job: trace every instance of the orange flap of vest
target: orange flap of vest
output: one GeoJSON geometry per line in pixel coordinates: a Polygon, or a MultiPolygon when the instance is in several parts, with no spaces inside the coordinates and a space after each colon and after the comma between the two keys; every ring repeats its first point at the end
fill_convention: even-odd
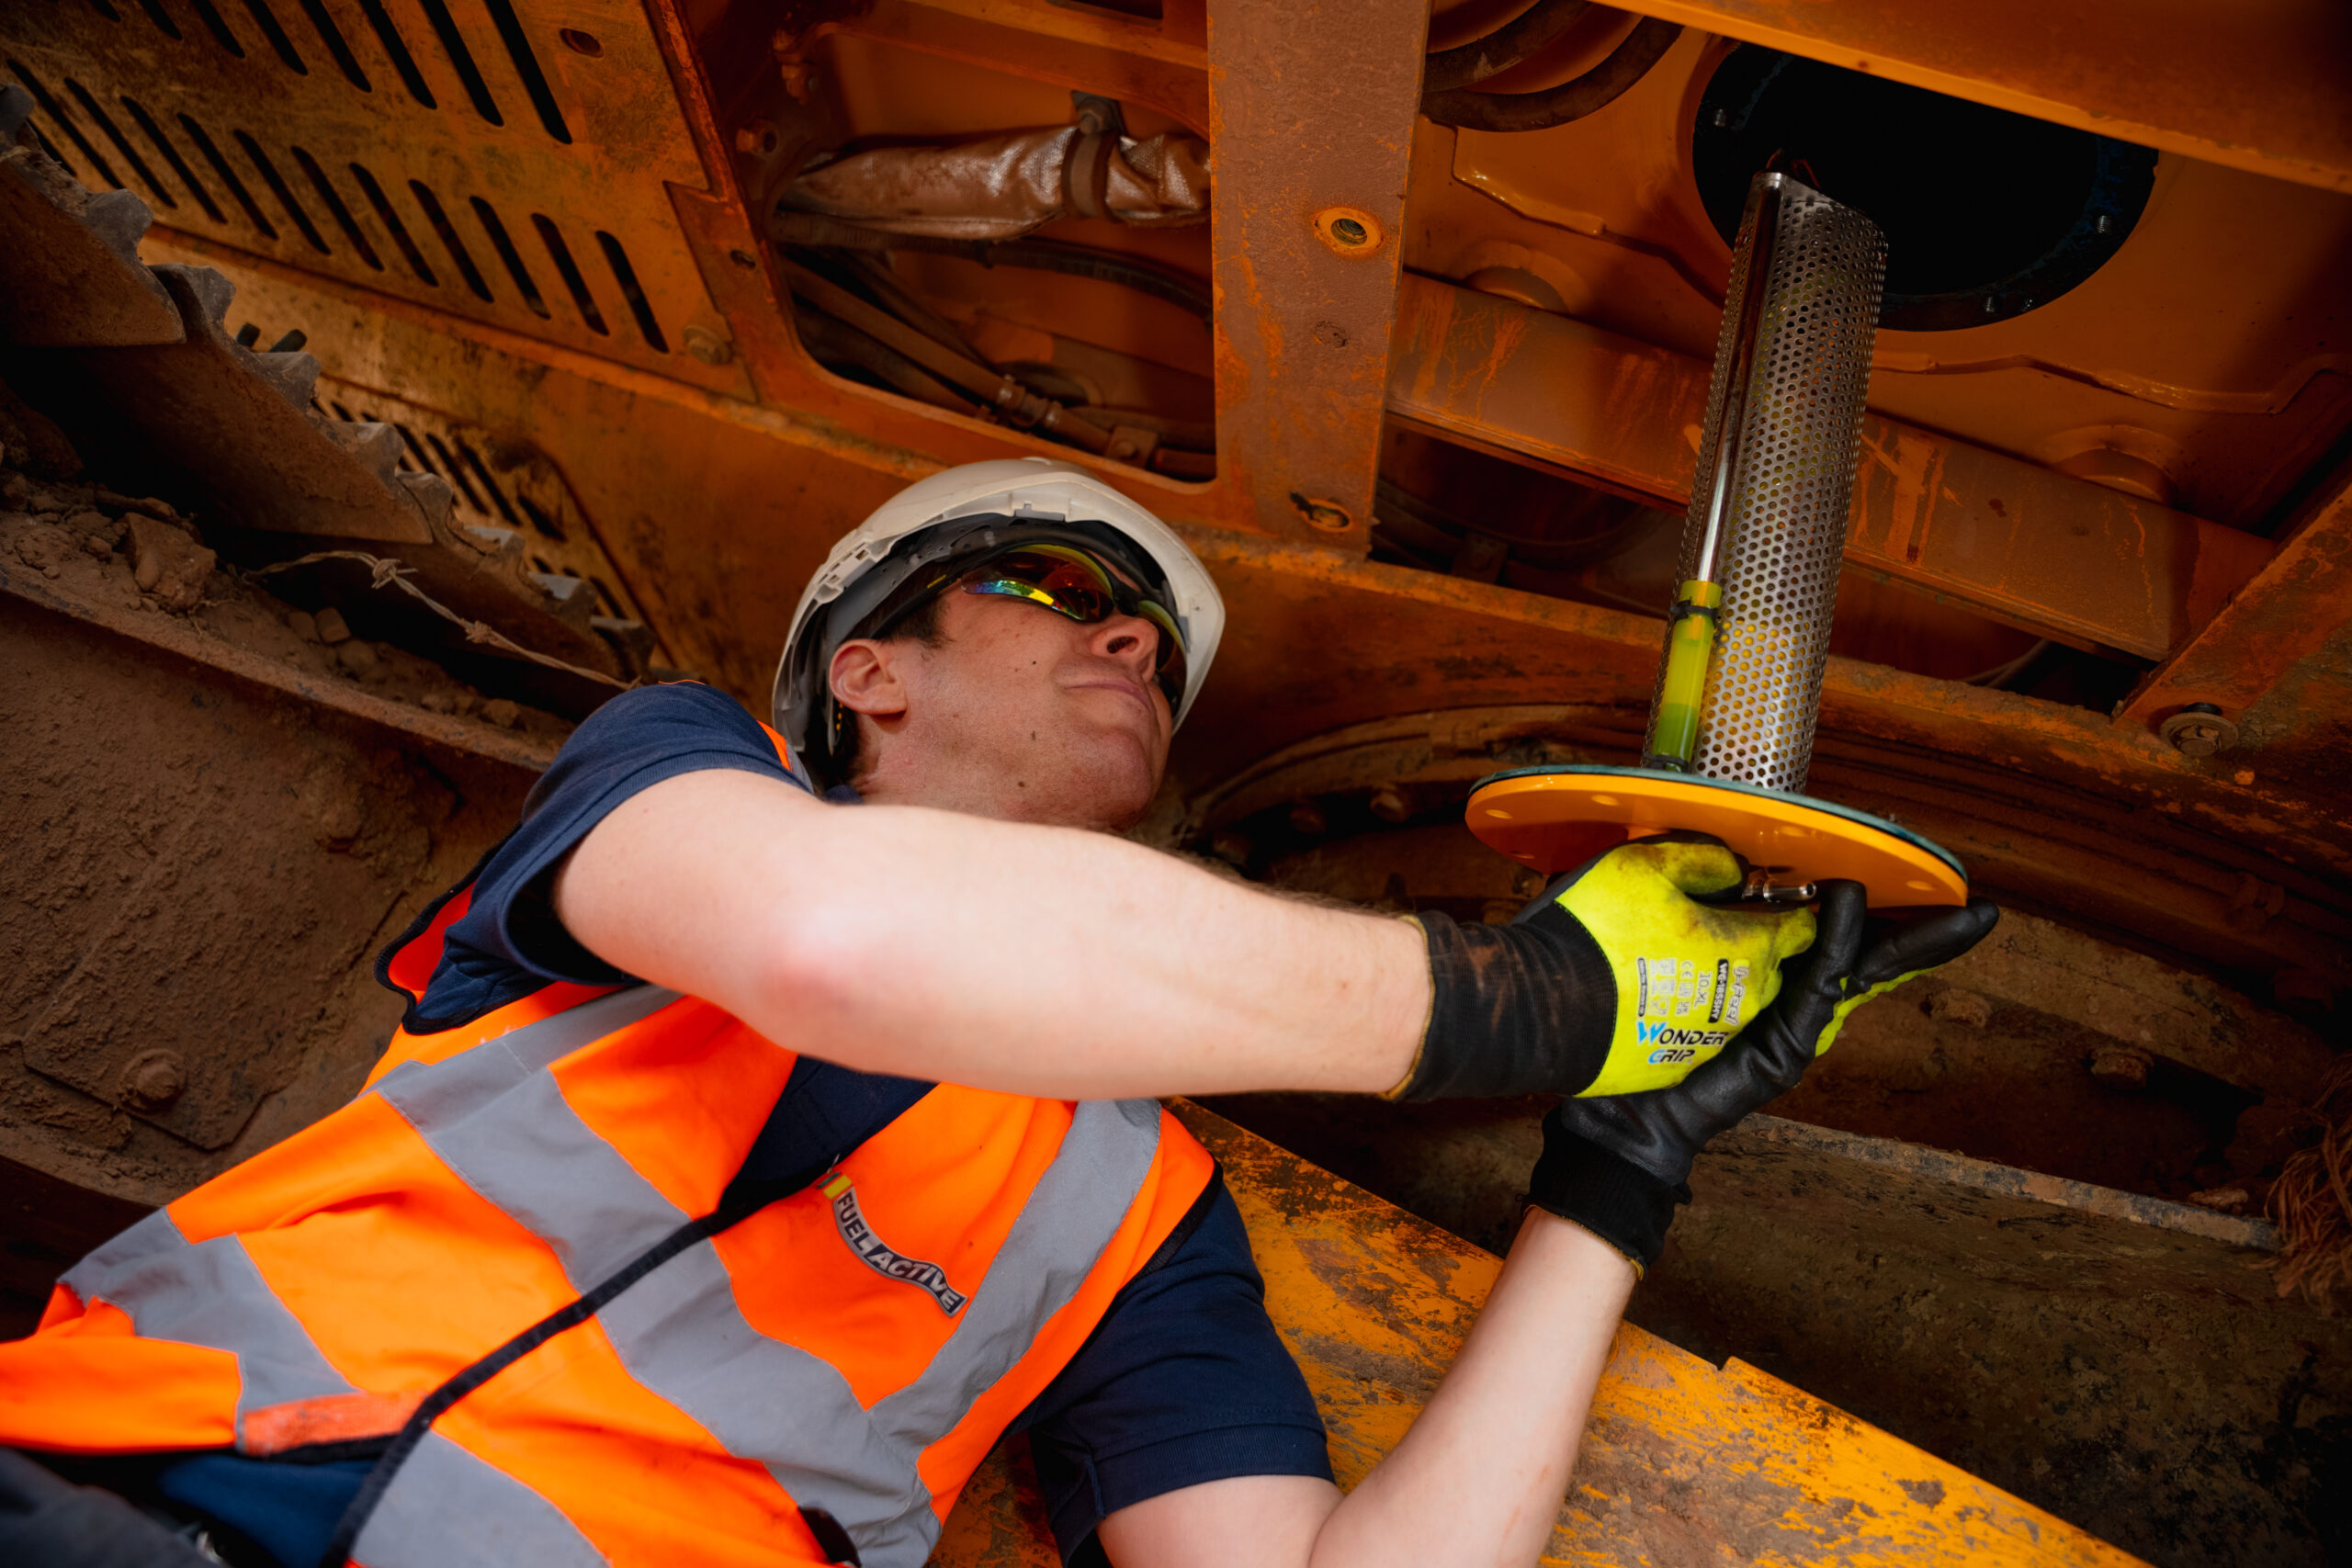
{"type": "Polygon", "coordinates": [[[236,1357],[229,1352],[179,1342],[137,1337],[128,1315],[102,1299],[80,1307],[73,1292],[61,1285],[40,1332],[31,1338],[0,1344],[0,1444],[59,1452],[128,1453],[227,1447],[235,1440],[234,1416],[240,1387],[236,1357]]]}

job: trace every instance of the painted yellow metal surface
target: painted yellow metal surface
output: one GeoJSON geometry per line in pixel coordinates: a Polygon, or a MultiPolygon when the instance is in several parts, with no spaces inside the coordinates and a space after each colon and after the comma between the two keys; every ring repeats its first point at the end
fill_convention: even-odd
{"type": "MultiPolygon", "coordinates": [[[[1739,1561],[1798,1564],[1988,1564],[2119,1568],[2139,1560],[1737,1359],[1720,1369],[1628,1324],[1620,1328],[1568,1495],[1542,1562],[1577,1568],[1739,1561]]],[[[1302,1365],[1329,1428],[1331,1462],[1342,1487],[1353,1486],[1403,1436],[1457,1351],[1499,1269],[1499,1260],[1195,1106],[1178,1102],[1177,1112],[1216,1155],[1250,1230],[1275,1326],[1302,1365]]],[[[932,1560],[938,1568],[1047,1568],[1057,1561],[1025,1454],[1001,1448],[967,1489],[932,1560]]]]}

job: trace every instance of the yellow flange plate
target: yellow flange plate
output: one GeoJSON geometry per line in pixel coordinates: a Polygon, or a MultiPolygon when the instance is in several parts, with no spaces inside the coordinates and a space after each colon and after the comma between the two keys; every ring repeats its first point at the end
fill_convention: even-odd
{"type": "Polygon", "coordinates": [[[1569,765],[1521,771],[1487,780],[1469,797],[1466,825],[1482,842],[1548,875],[1582,863],[1621,841],[1670,830],[1694,831],[1720,839],[1749,863],[1783,884],[1846,877],[1864,884],[1871,907],[1955,906],[1967,901],[1967,878],[1954,857],[1894,824],[1825,802],[1735,784],[1637,769],[1569,765]]]}

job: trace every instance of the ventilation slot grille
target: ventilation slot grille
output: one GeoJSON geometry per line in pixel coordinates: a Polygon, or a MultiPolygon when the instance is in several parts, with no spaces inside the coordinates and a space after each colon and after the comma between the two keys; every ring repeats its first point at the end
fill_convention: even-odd
{"type": "Polygon", "coordinates": [[[121,102],[150,143],[153,145],[186,189],[215,224],[225,224],[229,220],[205,186],[198,178],[175,145],[163,128],[141,104],[126,96],[121,102]]]}
{"type": "Polygon", "coordinates": [[[449,483],[455,496],[455,521],[462,526],[499,531],[537,571],[581,580],[593,595],[593,614],[620,623],[643,623],[642,610],[560,472],[545,455],[527,444],[499,442],[482,429],[357,387],[322,380],[322,404],[341,421],[390,423],[402,438],[398,465],[402,470],[435,474],[449,483]]]}
{"type": "Polygon", "coordinates": [[[623,296],[628,303],[647,344],[658,352],[668,353],[668,344],[649,301],[640,286],[628,257],[619,240],[608,231],[598,230],[595,237],[605,256],[623,296]]]}
{"type": "MultiPolygon", "coordinates": [[[[586,59],[598,89],[635,105],[656,79],[639,57],[598,45],[593,55],[561,49],[547,0],[92,0],[12,8],[5,71],[34,97],[31,128],[40,145],[91,189],[130,188],[153,207],[166,244],[174,229],[469,317],[644,364],[657,361],[696,382],[741,385],[741,375],[673,355],[671,333],[708,310],[708,295],[662,178],[614,181],[597,146],[574,144],[584,119],[566,97],[586,59]]],[[[566,0],[560,20],[592,22],[605,40],[627,29],[595,0],[566,0]]],[[[681,113],[662,155],[674,164],[693,148],[681,113]]],[[[631,124],[631,153],[646,155],[645,126],[631,124]]],[[[531,513],[517,511],[514,526],[535,527],[531,513]]]]}
{"type": "MultiPolygon", "coordinates": [[[[303,77],[312,74],[303,50],[312,39],[352,89],[372,95],[376,86],[354,45],[323,0],[291,0],[308,28],[288,29],[269,0],[238,0],[236,6],[260,35],[260,41],[283,68],[303,77]]],[[[560,145],[571,145],[574,135],[524,21],[510,0],[469,0],[495,33],[518,87],[544,134],[560,145]]],[[[506,126],[508,118],[448,0],[414,0],[439,51],[479,117],[493,126],[506,126]]],[[[413,45],[384,0],[354,0],[382,54],[412,101],[430,110],[440,107],[413,45]]],[[[246,40],[232,26],[219,0],[187,0],[211,42],[237,60],[251,58],[246,40]]],[[[174,43],[188,39],[161,0],[137,0],[145,24],[174,43]]],[[[129,26],[121,11],[107,0],[89,0],[93,10],[107,22],[129,26]]],[[[11,62],[19,81],[28,73],[11,62]]]]}

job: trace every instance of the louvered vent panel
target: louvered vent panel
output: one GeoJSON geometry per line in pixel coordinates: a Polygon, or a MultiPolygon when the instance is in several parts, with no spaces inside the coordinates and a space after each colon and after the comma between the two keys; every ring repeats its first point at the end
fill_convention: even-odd
{"type": "Polygon", "coordinates": [[[645,622],[644,609],[605,547],[590,517],[554,463],[533,444],[499,437],[482,428],[410,402],[334,378],[322,378],[317,401],[322,408],[344,422],[375,422],[392,425],[403,438],[400,468],[437,474],[452,485],[454,518],[460,525],[511,531],[528,567],[538,573],[576,577],[588,585],[598,615],[645,622]]]}
{"type": "Polygon", "coordinates": [[[644,8],[623,0],[23,0],[0,7],[0,76],[26,87],[40,106],[31,121],[49,149],[90,188],[127,187],[154,208],[158,226],[466,317],[729,392],[749,390],[740,365],[708,366],[683,351],[687,326],[728,336],[707,294],[664,186],[707,187],[644,8]]]}

